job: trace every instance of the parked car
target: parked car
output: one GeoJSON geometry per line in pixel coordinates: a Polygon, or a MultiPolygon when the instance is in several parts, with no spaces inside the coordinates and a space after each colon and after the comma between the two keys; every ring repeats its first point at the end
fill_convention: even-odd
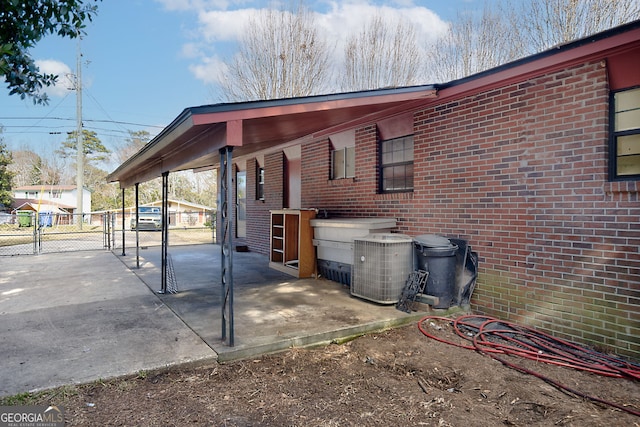
{"type": "Polygon", "coordinates": [[[162,228],[162,218],[160,208],[156,207],[139,207],[138,212],[138,224],[136,224],[136,217],[131,218],[131,230],[133,231],[137,229],[140,230],[155,230],[160,231],[162,228]]]}

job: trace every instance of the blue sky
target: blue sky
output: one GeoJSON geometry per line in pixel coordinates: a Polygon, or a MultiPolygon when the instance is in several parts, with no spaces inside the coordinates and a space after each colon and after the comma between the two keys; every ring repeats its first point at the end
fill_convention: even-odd
{"type": "MultiPolygon", "coordinates": [[[[231,0],[105,0],[100,2],[97,16],[87,26],[81,45],[83,56],[82,80],[83,84],[83,122],[85,128],[96,131],[104,144],[113,150],[123,143],[128,130],[148,130],[153,136],[167,125],[186,107],[216,103],[221,101],[214,88],[221,62],[230,55],[248,17],[272,3],[265,1],[231,0]]],[[[48,91],[50,101],[48,106],[36,106],[31,100],[9,95],[5,85],[0,90],[0,125],[4,126],[3,139],[10,150],[31,149],[46,157],[52,156],[68,132],[75,130],[76,106],[76,93],[66,88],[67,74],[76,74],[77,41],[47,35],[30,53],[43,70],[59,74],[61,85],[48,91]]],[[[422,40],[430,40],[446,28],[446,22],[454,18],[457,10],[482,8],[482,0],[417,1],[405,0],[388,1],[360,0],[344,1],[306,0],[318,14],[318,22],[337,44],[336,55],[340,54],[340,42],[344,40],[348,31],[361,26],[367,18],[378,12],[388,15],[399,15],[419,24],[422,40]]]]}

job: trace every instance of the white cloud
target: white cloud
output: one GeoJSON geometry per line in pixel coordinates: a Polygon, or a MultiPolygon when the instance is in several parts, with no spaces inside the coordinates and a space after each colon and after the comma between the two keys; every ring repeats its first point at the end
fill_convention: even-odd
{"type": "Polygon", "coordinates": [[[202,51],[198,44],[196,43],[187,43],[182,46],[181,52],[181,56],[185,58],[192,59],[202,56],[202,51]]]}
{"type": "Polygon", "coordinates": [[[341,52],[345,42],[350,35],[360,31],[371,18],[376,15],[381,15],[392,21],[403,20],[414,24],[418,33],[418,39],[426,45],[447,30],[447,24],[436,14],[428,8],[417,6],[405,7],[377,6],[368,1],[351,1],[345,2],[333,1],[329,3],[331,7],[328,13],[318,15],[318,22],[337,42],[337,51],[341,52]]]}
{"type": "MultiPolygon", "coordinates": [[[[224,56],[230,57],[232,53],[228,51],[228,46],[239,40],[248,21],[259,13],[259,8],[237,7],[247,1],[201,0],[156,0],[164,5],[166,9],[197,12],[198,25],[190,30],[190,42],[184,45],[181,53],[185,57],[197,61],[189,67],[195,77],[207,83],[217,82],[220,75],[220,67],[225,64],[219,59],[224,56]]],[[[431,10],[422,6],[417,6],[409,0],[386,1],[379,4],[373,0],[321,0],[307,4],[312,6],[321,6],[316,13],[317,23],[327,37],[330,45],[336,47],[333,51],[335,56],[334,65],[342,60],[344,44],[349,36],[361,30],[368,20],[376,15],[382,15],[394,21],[398,19],[414,23],[418,33],[418,39],[425,47],[447,30],[447,23],[431,10]]],[[[258,2],[266,7],[267,2],[258,2]]]]}
{"type": "Polygon", "coordinates": [[[223,72],[226,68],[226,64],[214,55],[213,57],[204,57],[199,64],[191,65],[189,68],[196,78],[208,84],[221,82],[223,72]]]}
{"type": "Polygon", "coordinates": [[[200,11],[198,19],[200,25],[199,32],[204,41],[210,42],[221,41],[234,41],[239,40],[248,21],[260,12],[256,9],[239,9],[230,11],[200,11]]]}
{"type": "Polygon", "coordinates": [[[41,91],[45,93],[50,97],[62,97],[68,94],[70,89],[74,87],[74,76],[69,66],[62,62],[51,59],[47,59],[43,60],[36,60],[35,63],[42,74],[53,74],[58,76],[57,83],[52,86],[42,88],[41,91]]]}

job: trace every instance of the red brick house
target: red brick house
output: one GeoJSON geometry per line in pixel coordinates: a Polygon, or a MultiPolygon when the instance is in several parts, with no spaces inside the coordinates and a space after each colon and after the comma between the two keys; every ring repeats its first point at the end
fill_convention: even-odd
{"type": "Polygon", "coordinates": [[[430,233],[466,239],[480,256],[478,281],[472,301],[473,311],[537,327],[557,336],[599,346],[638,358],[640,351],[640,25],[638,21],[475,75],[445,84],[281,100],[226,104],[188,108],[147,147],[108,177],[126,187],[170,171],[219,165],[220,151],[232,146],[234,182],[245,182],[246,222],[236,237],[252,251],[269,252],[269,210],[286,207],[324,209],[333,217],[397,217],[398,232],[413,236],[430,233]]]}

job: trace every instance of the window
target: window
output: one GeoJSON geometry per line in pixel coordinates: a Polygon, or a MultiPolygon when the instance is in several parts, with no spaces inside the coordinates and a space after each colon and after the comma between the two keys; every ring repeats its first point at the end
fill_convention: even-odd
{"type": "Polygon", "coordinates": [[[256,177],[256,200],[260,200],[264,201],[265,200],[264,189],[264,169],[265,168],[257,166],[256,177]]]}
{"type": "Polygon", "coordinates": [[[26,198],[30,199],[34,199],[38,198],[38,192],[36,191],[27,191],[26,193],[25,191],[26,197],[26,198]]]}
{"type": "Polygon", "coordinates": [[[380,169],[381,174],[380,183],[380,191],[384,193],[391,192],[405,192],[413,190],[413,136],[406,136],[404,137],[381,141],[380,146],[380,159],[381,164],[380,169]]]}
{"type": "Polygon", "coordinates": [[[612,180],[635,179],[640,179],[640,87],[635,89],[620,91],[613,94],[611,103],[612,113],[612,130],[610,150],[610,177],[612,180]]]}
{"type": "Polygon", "coordinates": [[[246,171],[237,171],[236,176],[236,237],[241,238],[246,238],[246,171]]]}
{"type": "Polygon", "coordinates": [[[331,179],[351,178],[355,177],[355,145],[350,147],[346,147],[332,151],[331,154],[332,168],[331,179]]]}

